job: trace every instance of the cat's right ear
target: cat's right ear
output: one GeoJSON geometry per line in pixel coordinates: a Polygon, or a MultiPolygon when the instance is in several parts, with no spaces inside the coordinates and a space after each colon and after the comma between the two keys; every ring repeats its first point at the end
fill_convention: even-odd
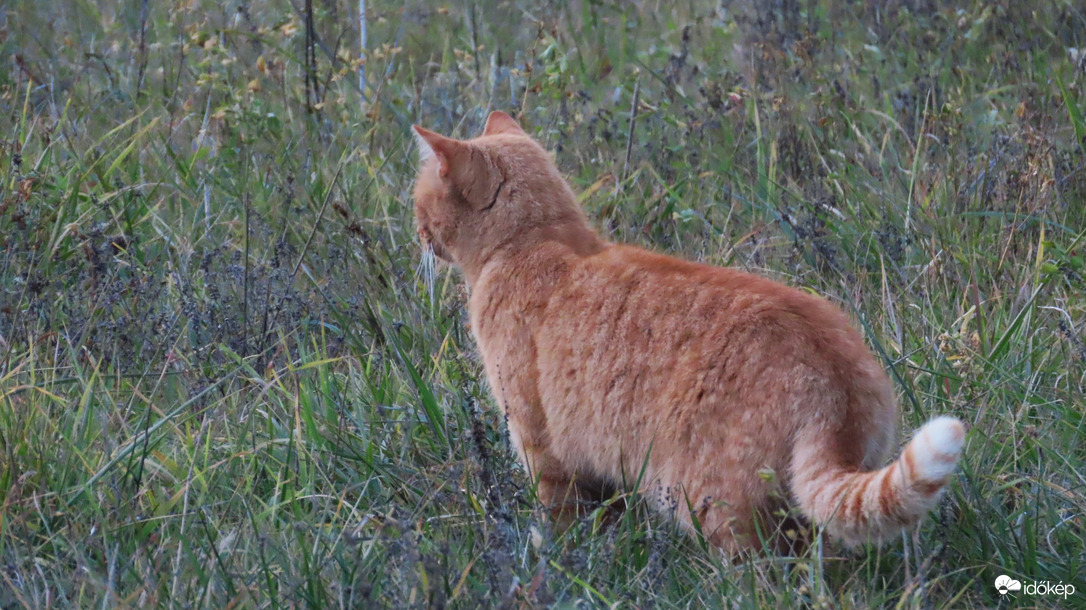
{"type": "Polygon", "coordinates": [[[499,134],[504,134],[527,135],[516,121],[509,115],[501,111],[493,111],[489,116],[483,132],[484,136],[499,134]]]}
{"type": "Polygon", "coordinates": [[[420,161],[425,161],[431,158],[437,158],[439,165],[439,175],[444,178],[448,176],[452,160],[465,151],[465,145],[457,140],[445,137],[414,124],[413,129],[419,148],[420,161]]]}

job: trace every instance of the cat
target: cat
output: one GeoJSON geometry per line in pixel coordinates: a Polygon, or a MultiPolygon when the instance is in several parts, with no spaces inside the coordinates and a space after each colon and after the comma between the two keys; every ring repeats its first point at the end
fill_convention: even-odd
{"type": "Polygon", "coordinates": [[[960,455],[966,430],[956,418],[938,417],[923,425],[894,462],[882,467],[895,448],[896,406],[889,379],[845,314],[823,298],[743,271],[690,262],[631,246],[609,243],[594,231],[548,152],[505,113],[494,111],[477,139],[457,140],[414,126],[421,155],[414,196],[419,241],[438,257],[460,268],[468,284],[470,324],[496,404],[506,412],[511,442],[536,485],[539,498],[560,522],[617,492],[638,491],[651,505],[732,555],[767,547],[792,551],[814,524],[847,546],[884,542],[918,521],[937,504],[960,455]]]}

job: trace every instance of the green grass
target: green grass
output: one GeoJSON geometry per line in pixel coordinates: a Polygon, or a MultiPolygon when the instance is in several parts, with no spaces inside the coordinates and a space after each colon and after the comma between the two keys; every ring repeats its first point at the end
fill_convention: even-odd
{"type": "Polygon", "coordinates": [[[1086,338],[1086,156],[1083,151],[1086,65],[1073,63],[1086,45],[1086,10],[1074,2],[723,3],[581,2],[368,3],[366,81],[360,90],[357,4],[312,1],[313,37],[307,35],[304,2],[78,2],[0,4],[0,593],[1,607],[289,606],[888,607],[1086,606],[1086,338]],[[508,445],[501,413],[491,404],[465,320],[465,296],[457,273],[439,269],[432,296],[422,276],[409,199],[415,159],[407,129],[413,122],[459,137],[476,134],[490,109],[510,110],[554,152],[594,221],[611,238],[717,264],[734,265],[827,295],[852,312],[894,377],[905,432],[937,413],[952,413],[970,424],[961,470],[939,511],[899,543],[847,553],[828,545],[798,559],[766,556],[732,565],[636,503],[612,529],[588,518],[563,537],[552,531],[508,445]],[[991,583],[1003,572],[1021,580],[1074,583],[1076,596],[999,598],[991,583]]]}

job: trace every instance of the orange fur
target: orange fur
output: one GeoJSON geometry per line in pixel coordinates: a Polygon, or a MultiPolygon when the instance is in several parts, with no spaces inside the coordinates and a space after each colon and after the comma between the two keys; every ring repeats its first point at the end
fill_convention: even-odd
{"type": "Polygon", "coordinates": [[[495,400],[507,414],[510,434],[521,460],[538,484],[540,497],[560,518],[618,490],[638,489],[655,506],[691,529],[696,525],[716,545],[733,552],[767,543],[782,549],[794,542],[780,533],[810,519],[847,544],[884,540],[922,517],[935,503],[960,454],[964,430],[959,421],[941,417],[927,424],[894,463],[879,470],[894,447],[896,416],[891,384],[845,315],[824,299],[748,273],[694,263],[603,240],[593,230],[547,152],[506,115],[496,111],[479,138],[460,142],[416,127],[423,158],[414,194],[420,239],[439,256],[460,266],[470,287],[470,320],[495,400]],[[788,505],[799,505],[799,521],[780,512],[788,505]]]}

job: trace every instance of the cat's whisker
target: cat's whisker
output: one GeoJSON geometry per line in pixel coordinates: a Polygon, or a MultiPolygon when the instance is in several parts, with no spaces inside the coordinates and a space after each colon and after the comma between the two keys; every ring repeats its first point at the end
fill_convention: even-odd
{"type": "Polygon", "coordinates": [[[426,243],[423,247],[419,264],[416,270],[416,276],[421,278],[425,285],[430,303],[434,304],[435,280],[435,270],[436,258],[432,244],[426,243]]]}

